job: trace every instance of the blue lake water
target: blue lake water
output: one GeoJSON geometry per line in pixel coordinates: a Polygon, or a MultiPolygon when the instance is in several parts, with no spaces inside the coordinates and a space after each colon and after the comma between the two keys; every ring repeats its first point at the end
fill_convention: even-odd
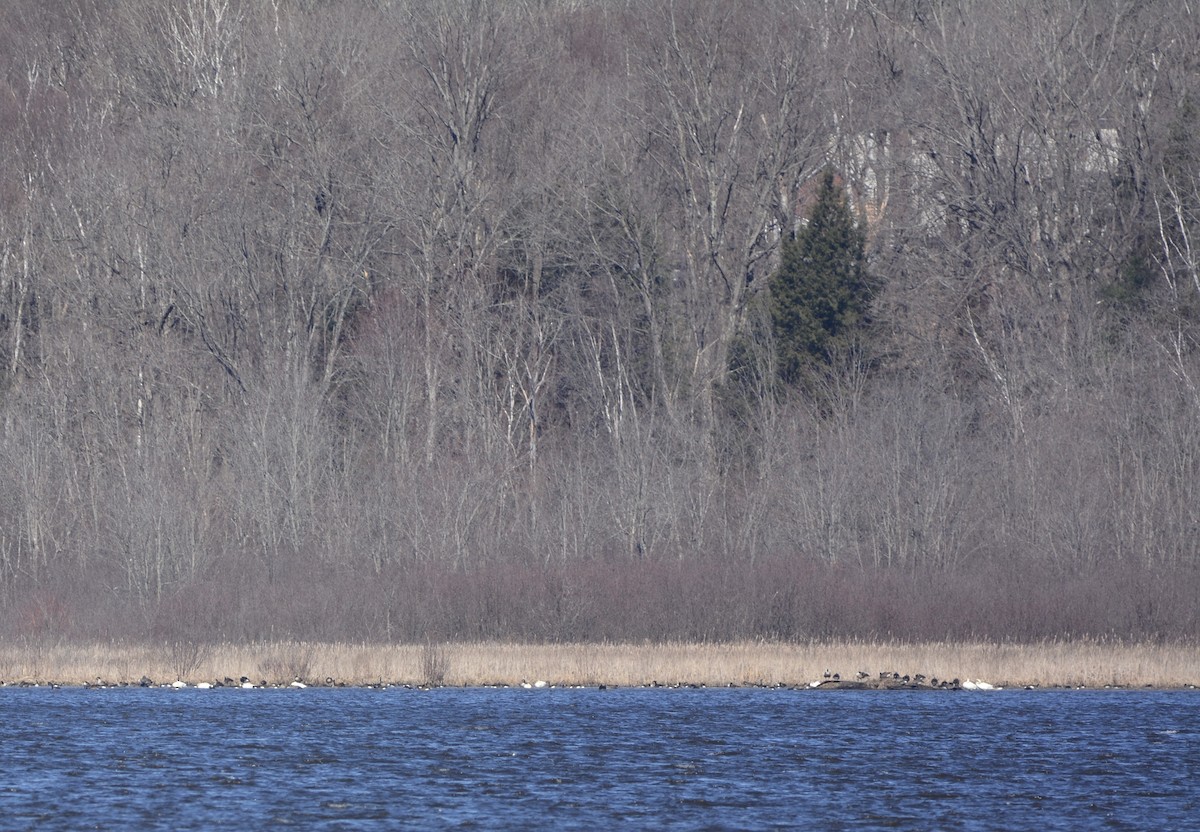
{"type": "Polygon", "coordinates": [[[1200,692],[1102,691],[894,692],[746,690],[309,689],[305,690],[33,689],[0,689],[0,829],[250,829],[511,828],[535,824],[549,828],[762,829],[818,824],[824,829],[1200,829],[1200,692]]]}

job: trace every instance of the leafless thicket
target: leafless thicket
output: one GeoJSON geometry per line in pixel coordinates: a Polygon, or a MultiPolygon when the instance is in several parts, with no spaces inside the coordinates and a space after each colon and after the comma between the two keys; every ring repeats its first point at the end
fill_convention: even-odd
{"type": "Polygon", "coordinates": [[[1065,634],[1188,639],[1200,634],[1200,352],[1200,16],[1188,4],[969,2],[532,2],[496,0],[300,3],[19,0],[0,13],[0,502],[0,633],[28,638],[133,637],[189,646],[207,639],[697,639],[855,637],[1034,639],[1065,634]],[[818,396],[770,384],[772,344],[754,318],[784,240],[804,217],[812,180],[832,165],[868,235],[870,267],[880,284],[865,354],[845,357],[818,396]],[[734,344],[759,363],[758,385],[731,383],[734,344]]]}

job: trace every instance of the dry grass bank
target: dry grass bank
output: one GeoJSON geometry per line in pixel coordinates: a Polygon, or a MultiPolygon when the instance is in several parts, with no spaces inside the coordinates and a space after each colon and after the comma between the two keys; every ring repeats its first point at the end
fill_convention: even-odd
{"type": "Polygon", "coordinates": [[[983,679],[998,685],[1168,687],[1200,686],[1200,646],[1073,641],[1018,645],[955,643],[900,644],[896,643],[573,644],[561,645],[484,643],[424,645],[388,645],[296,642],[204,645],[52,644],[0,644],[0,680],[7,684],[37,682],[135,684],[144,676],[162,684],[180,678],[191,683],[247,676],[256,683],[282,684],[299,677],[313,684],[329,679],[346,685],[438,683],[455,686],[518,684],[525,679],[568,685],[702,684],[707,685],[804,685],[830,671],[850,680],[861,670],[875,677],[883,670],[946,679],[983,679]]]}

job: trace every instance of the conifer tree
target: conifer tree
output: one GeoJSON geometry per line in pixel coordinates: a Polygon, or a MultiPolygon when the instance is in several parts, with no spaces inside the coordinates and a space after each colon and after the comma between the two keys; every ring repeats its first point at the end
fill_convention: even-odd
{"type": "Polygon", "coordinates": [[[835,183],[833,171],[826,169],[807,223],[784,245],[780,267],[771,284],[771,311],[779,374],[784,383],[800,383],[814,371],[827,369],[838,355],[853,347],[867,319],[873,291],[865,263],[865,235],[856,225],[842,189],[835,183]]]}

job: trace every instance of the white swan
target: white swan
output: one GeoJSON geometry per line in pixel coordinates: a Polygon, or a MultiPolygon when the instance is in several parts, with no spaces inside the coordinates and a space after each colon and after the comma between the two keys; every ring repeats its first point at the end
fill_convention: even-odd
{"type": "Polygon", "coordinates": [[[977,680],[975,684],[977,689],[987,691],[996,689],[995,686],[987,682],[981,680],[977,680]]]}
{"type": "Polygon", "coordinates": [[[196,687],[200,689],[210,689],[214,686],[208,682],[201,682],[197,683],[196,687]]]}
{"type": "Polygon", "coordinates": [[[962,682],[962,688],[965,690],[977,690],[978,688],[977,684],[969,679],[967,679],[962,682]]]}
{"type": "Polygon", "coordinates": [[[180,689],[188,687],[187,683],[181,680],[177,679],[176,681],[171,683],[171,687],[176,689],[180,689]]]}
{"type": "Polygon", "coordinates": [[[533,688],[543,688],[547,687],[547,682],[542,680],[538,680],[533,683],[533,688]]]}
{"type": "Polygon", "coordinates": [[[296,688],[300,689],[307,688],[306,684],[302,682],[298,678],[289,684],[292,688],[296,688]]]}

